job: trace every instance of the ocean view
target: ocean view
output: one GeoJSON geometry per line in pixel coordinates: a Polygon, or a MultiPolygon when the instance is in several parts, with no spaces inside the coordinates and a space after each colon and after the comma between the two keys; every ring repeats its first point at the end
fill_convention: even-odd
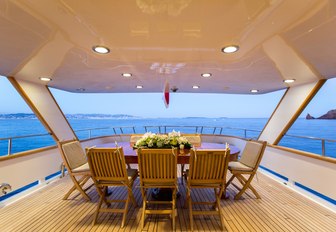
{"type": "MultiPolygon", "coordinates": [[[[108,135],[116,133],[122,133],[119,128],[123,127],[123,134],[133,133],[133,126],[136,133],[144,133],[146,125],[148,131],[159,133],[157,125],[167,126],[167,133],[174,129],[186,133],[195,133],[195,127],[189,128],[189,126],[204,126],[202,133],[213,133],[214,127],[223,127],[222,134],[244,137],[245,133],[243,129],[254,130],[246,132],[246,138],[257,138],[260,132],[263,128],[267,121],[267,118],[205,118],[191,117],[189,118],[158,118],[152,119],[146,118],[106,119],[68,119],[71,125],[80,139],[86,139],[90,136],[95,137],[103,135],[108,135]],[[85,129],[102,128],[98,130],[87,130],[85,129]],[[176,128],[168,126],[181,126],[176,128]],[[241,128],[239,129],[229,129],[231,128],[241,128]]],[[[298,119],[287,134],[292,135],[313,137],[329,139],[336,139],[336,135],[335,131],[336,125],[336,120],[314,120],[298,119]]],[[[0,138],[4,138],[37,134],[46,134],[47,132],[37,119],[0,119],[0,138]]],[[[43,136],[13,139],[12,142],[12,153],[33,149],[46,146],[55,145],[55,143],[50,135],[43,135],[43,136]]],[[[293,148],[314,153],[321,154],[321,141],[308,139],[296,138],[285,136],[281,141],[279,145],[293,148]]],[[[332,157],[336,157],[336,143],[326,141],[326,155],[332,157]]],[[[0,140],[0,156],[6,155],[8,150],[8,140],[0,140]]],[[[214,134],[219,134],[221,129],[217,128],[214,134]]],[[[163,128],[161,132],[164,133],[163,128]]]]}

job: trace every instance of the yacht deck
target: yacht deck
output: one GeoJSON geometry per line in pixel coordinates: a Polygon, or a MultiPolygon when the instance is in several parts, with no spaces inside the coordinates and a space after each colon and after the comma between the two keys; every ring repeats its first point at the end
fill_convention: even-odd
{"type": "MultiPolygon", "coordinates": [[[[94,187],[89,190],[89,194],[93,202],[86,201],[80,196],[74,198],[75,193],[70,200],[62,200],[63,196],[72,185],[71,179],[66,177],[58,181],[52,182],[46,187],[29,196],[14,203],[0,210],[0,219],[1,231],[142,231],[140,222],[141,216],[142,197],[138,187],[139,182],[135,183],[134,193],[139,206],[138,208],[130,207],[125,227],[120,229],[121,215],[106,213],[100,214],[97,225],[92,226],[93,215],[98,199],[98,195],[94,187]]],[[[253,181],[253,185],[261,195],[262,199],[258,200],[251,196],[244,194],[241,200],[232,200],[236,190],[233,186],[229,186],[228,191],[230,195],[230,199],[221,201],[227,231],[335,231],[336,225],[336,214],[303,197],[264,175],[260,173],[253,181]]],[[[189,231],[189,218],[188,209],[183,208],[185,197],[185,188],[179,179],[179,188],[181,195],[177,202],[177,210],[176,231],[189,231]]],[[[171,221],[168,216],[153,216],[146,220],[144,231],[171,231],[171,221]]],[[[220,230],[220,225],[218,219],[211,216],[194,217],[194,229],[198,231],[211,231],[220,230]]],[[[202,198],[212,196],[209,190],[193,191],[194,198],[202,198]]],[[[126,192],[120,188],[113,189],[113,196],[123,197],[126,192]]]]}

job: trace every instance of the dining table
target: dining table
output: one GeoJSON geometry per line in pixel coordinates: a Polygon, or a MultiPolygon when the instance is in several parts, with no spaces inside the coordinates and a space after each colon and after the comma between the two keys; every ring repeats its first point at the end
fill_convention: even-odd
{"type": "MultiPolygon", "coordinates": [[[[96,145],[96,147],[113,148],[117,146],[122,147],[124,152],[125,160],[127,164],[136,164],[138,163],[138,159],[136,151],[130,142],[114,142],[112,143],[107,143],[96,145]]],[[[226,143],[224,143],[202,142],[200,146],[196,147],[195,146],[196,150],[213,149],[225,149],[226,147],[226,143]]],[[[179,151],[178,160],[177,159],[178,164],[189,164],[190,153],[188,148],[183,150],[179,151]]],[[[240,153],[240,149],[237,147],[233,145],[229,144],[230,152],[230,161],[234,161],[238,159],[238,154],[240,153]]]]}
{"type": "MultiPolygon", "coordinates": [[[[122,147],[127,165],[132,164],[138,164],[137,148],[135,150],[130,142],[113,142],[111,143],[107,143],[96,145],[96,147],[105,148],[109,148],[122,147]]],[[[218,149],[226,149],[226,143],[202,142],[200,146],[195,147],[196,151],[198,150],[213,149],[217,150],[218,149]]],[[[156,188],[152,190],[152,195],[155,199],[160,200],[164,200],[169,201],[171,198],[171,191],[167,190],[162,191],[162,189],[156,188]]],[[[177,161],[178,164],[189,164],[190,153],[190,149],[179,150],[179,153],[177,161]]],[[[230,156],[229,161],[236,161],[240,152],[239,148],[229,143],[230,152],[230,156]]],[[[223,194],[222,198],[229,198],[228,193],[227,192],[223,194]]],[[[181,193],[177,192],[177,197],[179,197],[181,193]]]]}

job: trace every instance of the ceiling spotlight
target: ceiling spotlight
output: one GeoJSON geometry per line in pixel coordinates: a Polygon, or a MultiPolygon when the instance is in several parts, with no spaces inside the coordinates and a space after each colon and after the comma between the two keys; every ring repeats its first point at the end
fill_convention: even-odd
{"type": "Polygon", "coordinates": [[[252,93],[258,93],[260,91],[256,89],[253,89],[249,91],[252,93]]]}
{"type": "Polygon", "coordinates": [[[203,77],[208,78],[212,76],[212,74],[210,73],[204,73],[200,75],[203,77]]]}
{"type": "Polygon", "coordinates": [[[239,50],[239,46],[237,45],[228,45],[230,46],[223,47],[222,50],[223,53],[233,53],[239,50]]]}
{"type": "Polygon", "coordinates": [[[39,79],[42,81],[48,82],[52,80],[51,78],[47,77],[40,77],[39,79]]]}
{"type": "Polygon", "coordinates": [[[131,77],[133,75],[130,73],[122,73],[122,76],[125,77],[131,77]]]}
{"type": "Polygon", "coordinates": [[[84,88],[77,88],[76,91],[81,92],[83,92],[87,90],[84,88]]]}
{"type": "Polygon", "coordinates": [[[200,87],[196,85],[192,86],[193,89],[199,89],[200,87]]]}
{"type": "Polygon", "coordinates": [[[104,46],[95,46],[92,48],[94,52],[101,54],[106,54],[110,52],[110,49],[104,46]]]}
{"type": "Polygon", "coordinates": [[[138,89],[142,89],[144,87],[141,85],[137,85],[136,88],[138,89]]]}
{"type": "Polygon", "coordinates": [[[295,79],[286,79],[282,81],[285,83],[291,83],[295,82],[295,79]]]}

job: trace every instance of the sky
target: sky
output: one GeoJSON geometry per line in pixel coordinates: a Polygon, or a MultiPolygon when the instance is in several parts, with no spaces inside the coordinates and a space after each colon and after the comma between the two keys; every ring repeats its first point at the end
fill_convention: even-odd
{"type": "MultiPolygon", "coordinates": [[[[109,94],[71,93],[54,89],[50,89],[65,114],[86,113],[113,114],[125,114],[148,118],[167,117],[218,117],[241,118],[267,118],[271,115],[278,103],[284,93],[284,90],[266,94],[248,95],[212,94],[170,93],[170,104],[168,110],[164,105],[161,93],[127,94],[109,94]]],[[[307,113],[317,117],[322,115],[331,109],[336,109],[336,79],[332,79],[327,82],[316,96],[303,112],[300,117],[305,117],[307,113]]],[[[30,109],[6,78],[0,76],[0,113],[32,113],[30,109]]]]}

